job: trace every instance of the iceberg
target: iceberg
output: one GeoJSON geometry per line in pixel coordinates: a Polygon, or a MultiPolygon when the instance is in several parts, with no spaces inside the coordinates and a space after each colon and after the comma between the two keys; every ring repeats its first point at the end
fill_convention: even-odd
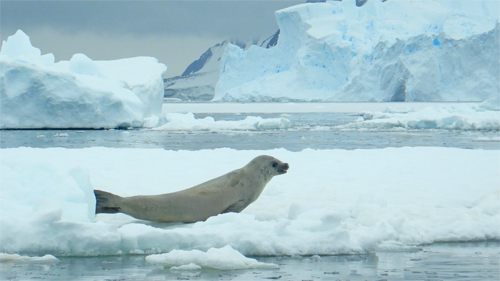
{"type": "Polygon", "coordinates": [[[228,45],[221,60],[219,81],[216,85],[214,101],[376,101],[482,101],[498,96],[500,89],[500,46],[499,1],[434,1],[430,0],[414,1],[393,0],[389,1],[369,1],[358,8],[354,0],[302,4],[277,11],[275,15],[281,32],[277,45],[269,50],[253,46],[246,51],[234,45],[228,45]]]}
{"type": "Polygon", "coordinates": [[[41,51],[31,45],[29,37],[19,29],[15,34],[3,42],[0,54],[0,129],[56,128],[106,128],[129,127],[149,127],[159,125],[162,121],[163,83],[162,76],[167,67],[151,57],[139,57],[109,61],[94,61],[83,54],[76,54],[68,61],[56,62],[52,54],[41,55],[41,51]]]}

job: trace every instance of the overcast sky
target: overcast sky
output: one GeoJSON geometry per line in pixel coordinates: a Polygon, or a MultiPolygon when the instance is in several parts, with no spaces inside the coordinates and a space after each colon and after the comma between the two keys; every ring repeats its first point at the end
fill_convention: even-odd
{"type": "Polygon", "coordinates": [[[261,1],[257,0],[249,1],[238,0],[226,1],[201,0],[197,1],[181,0],[131,1],[102,0],[96,1],[48,1],[0,0],[0,36],[2,41],[19,29],[23,30],[31,39],[32,45],[41,49],[42,53],[53,53],[57,61],[70,59],[74,53],[83,53],[95,60],[107,60],[137,56],[152,56],[168,66],[167,77],[180,75],[189,64],[196,59],[207,49],[213,45],[227,39],[249,40],[269,37],[278,29],[273,11],[305,2],[305,0],[295,1],[273,0],[261,1]]]}

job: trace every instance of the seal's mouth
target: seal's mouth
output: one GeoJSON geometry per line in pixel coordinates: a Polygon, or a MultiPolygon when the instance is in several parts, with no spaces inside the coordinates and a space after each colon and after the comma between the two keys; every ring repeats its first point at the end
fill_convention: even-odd
{"type": "Polygon", "coordinates": [[[283,167],[281,167],[277,170],[278,174],[286,174],[288,169],[289,169],[289,167],[288,163],[286,163],[281,166],[283,167]]]}

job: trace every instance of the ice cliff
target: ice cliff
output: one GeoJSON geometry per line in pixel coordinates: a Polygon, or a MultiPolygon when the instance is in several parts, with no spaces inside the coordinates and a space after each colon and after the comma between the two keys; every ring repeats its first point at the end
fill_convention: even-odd
{"type": "Polygon", "coordinates": [[[163,100],[163,85],[162,76],[167,67],[151,57],[140,57],[110,61],[93,61],[83,54],[76,54],[68,61],[56,62],[52,54],[41,55],[41,51],[31,45],[30,38],[20,30],[3,42],[0,54],[0,128],[104,128],[157,126],[161,121],[161,108],[163,100]]]}
{"type": "Polygon", "coordinates": [[[355,0],[340,1],[304,4],[277,11],[276,16],[281,33],[278,43],[274,48],[266,49],[253,46],[246,51],[234,45],[228,45],[221,60],[220,78],[216,86],[214,100],[219,101],[422,101],[482,101],[497,96],[500,91],[500,48],[499,1],[434,1],[430,0],[414,1],[393,0],[385,2],[369,1],[357,8],[355,0]]]}

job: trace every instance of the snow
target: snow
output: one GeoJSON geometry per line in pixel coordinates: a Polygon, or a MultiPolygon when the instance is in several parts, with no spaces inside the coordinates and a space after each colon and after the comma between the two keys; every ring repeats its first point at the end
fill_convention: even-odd
{"type": "Polygon", "coordinates": [[[3,42],[0,54],[0,128],[103,128],[155,126],[162,121],[161,110],[163,99],[163,83],[162,76],[167,67],[151,57],[140,57],[108,61],[94,61],[83,54],[76,54],[68,61],[55,62],[52,54],[41,55],[40,50],[32,46],[28,36],[19,29],[15,34],[3,42]]]}
{"type": "Polygon", "coordinates": [[[254,116],[247,116],[244,120],[236,121],[229,121],[223,120],[217,121],[212,117],[209,116],[202,119],[196,119],[193,113],[167,113],[166,116],[167,123],[159,127],[152,129],[155,130],[183,131],[217,131],[234,130],[241,131],[269,130],[288,129],[290,126],[290,121],[285,118],[265,118],[254,116]]]}
{"type": "Polygon", "coordinates": [[[197,250],[186,251],[182,250],[174,250],[168,253],[162,254],[150,255],[146,257],[146,261],[150,263],[164,265],[165,267],[173,265],[172,270],[198,270],[202,268],[211,268],[221,270],[234,270],[245,269],[268,268],[278,268],[278,266],[274,264],[258,262],[257,260],[246,257],[234,249],[229,245],[222,248],[211,248],[204,252],[197,250]]]}
{"type": "Polygon", "coordinates": [[[215,90],[214,101],[249,101],[256,102],[279,101],[483,101],[496,96],[500,91],[499,75],[500,45],[499,2],[486,0],[470,1],[435,1],[431,0],[413,1],[399,0],[383,1],[369,1],[361,7],[356,7],[354,0],[304,4],[277,11],[276,18],[281,31],[278,44],[270,50],[253,46],[245,51],[234,45],[228,45],[221,60],[220,77],[215,90]]]}
{"type": "Polygon", "coordinates": [[[232,255],[306,255],[345,254],[416,249],[421,244],[437,242],[500,239],[500,205],[499,150],[469,150],[452,148],[412,147],[365,150],[306,150],[293,152],[282,149],[270,150],[243,150],[225,149],[190,151],[168,151],[160,149],[119,149],[94,147],[83,149],[52,148],[48,149],[18,148],[0,150],[0,253],[35,256],[83,256],[137,254],[151,255],[169,253],[166,257],[175,260],[186,254],[187,258],[171,266],[219,264],[232,268],[232,259],[214,261],[218,250],[223,249],[232,255]],[[165,193],[187,188],[245,165],[256,156],[263,154],[271,155],[290,164],[289,173],[275,178],[268,184],[259,198],[241,213],[226,213],[195,224],[146,222],[121,214],[100,214],[94,218],[95,202],[92,193],[93,189],[105,190],[124,196],[165,193]]]}

